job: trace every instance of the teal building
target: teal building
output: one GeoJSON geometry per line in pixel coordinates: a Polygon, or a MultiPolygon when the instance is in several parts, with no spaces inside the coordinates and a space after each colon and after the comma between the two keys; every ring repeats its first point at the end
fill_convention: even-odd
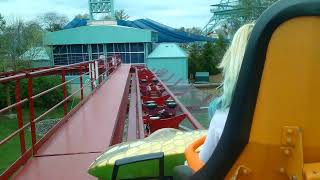
{"type": "Polygon", "coordinates": [[[176,44],[174,43],[160,43],[147,58],[147,65],[149,69],[160,72],[165,72],[162,76],[161,78],[166,81],[167,84],[174,84],[179,81],[181,83],[188,83],[188,56],[186,52],[176,44]]]}
{"type": "Polygon", "coordinates": [[[97,59],[101,57],[105,57],[116,54],[121,55],[123,63],[130,63],[134,64],[139,63],[145,63],[145,60],[152,48],[152,43],[157,41],[157,33],[147,30],[127,27],[114,25],[88,25],[59,31],[46,33],[44,40],[44,44],[52,48],[52,58],[55,65],[65,65],[77,63],[85,61],[97,59]]]}
{"type": "MultiPolygon", "coordinates": [[[[44,38],[44,45],[51,49],[50,55],[54,65],[67,65],[101,58],[117,54],[121,56],[123,63],[136,64],[145,64],[149,55],[153,50],[156,43],[184,43],[209,41],[213,42],[216,40],[206,37],[192,34],[180,31],[149,19],[139,19],[134,21],[124,20],[115,20],[114,0],[88,0],[90,19],[82,19],[75,18],[65,26],[63,30],[45,33],[44,38]],[[102,17],[109,17],[109,20],[98,20],[102,17]]],[[[180,78],[187,79],[187,67],[186,53],[176,45],[172,44],[160,44],[159,49],[150,56],[150,62],[156,59],[163,62],[167,61],[169,63],[166,67],[170,69],[169,64],[176,65],[175,63],[181,63],[184,67],[176,76],[180,78]],[[170,49],[170,54],[165,55],[162,51],[162,59],[156,56],[161,49],[170,49]],[[171,62],[170,58],[175,60],[171,62]]]]}

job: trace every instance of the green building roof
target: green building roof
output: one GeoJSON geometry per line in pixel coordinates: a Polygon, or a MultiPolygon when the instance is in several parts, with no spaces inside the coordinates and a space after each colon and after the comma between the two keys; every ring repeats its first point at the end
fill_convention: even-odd
{"type": "Polygon", "coordinates": [[[34,47],[30,49],[24,53],[21,57],[22,59],[27,60],[39,61],[40,60],[50,60],[50,57],[48,52],[51,52],[44,47],[34,47]]]}
{"type": "Polygon", "coordinates": [[[148,59],[157,58],[187,58],[187,55],[184,50],[177,45],[178,44],[172,43],[163,43],[159,45],[158,46],[148,57],[148,59]]]}
{"type": "Polygon", "coordinates": [[[84,26],[75,28],[53,32],[49,32],[45,34],[44,39],[44,45],[57,45],[78,44],[92,44],[115,43],[124,43],[147,42],[152,42],[156,37],[156,33],[152,32],[153,31],[120,26],[84,26]]]}

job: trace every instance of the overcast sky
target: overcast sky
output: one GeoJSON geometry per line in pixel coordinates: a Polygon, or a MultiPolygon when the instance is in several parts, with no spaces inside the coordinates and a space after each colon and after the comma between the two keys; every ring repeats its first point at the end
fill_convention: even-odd
{"type": "MultiPolygon", "coordinates": [[[[132,20],[140,18],[149,18],[159,22],[176,28],[184,26],[185,27],[203,27],[210,20],[210,5],[218,2],[221,0],[115,0],[115,9],[125,9],[131,17],[130,19],[132,20]]],[[[6,19],[10,19],[11,17],[27,19],[31,19],[35,18],[40,14],[51,11],[55,11],[67,15],[71,19],[77,14],[83,14],[88,12],[88,0],[0,0],[0,13],[5,16],[6,19]]]]}

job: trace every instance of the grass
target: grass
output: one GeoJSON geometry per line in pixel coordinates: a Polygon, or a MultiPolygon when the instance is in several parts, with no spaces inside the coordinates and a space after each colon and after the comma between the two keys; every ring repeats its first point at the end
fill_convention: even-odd
{"type": "MultiPolygon", "coordinates": [[[[0,175],[5,170],[19,158],[20,154],[20,143],[19,136],[16,136],[7,143],[0,147],[0,160],[1,158],[0,165],[0,175]]],[[[17,129],[15,125],[16,121],[11,119],[7,119],[1,118],[0,127],[1,127],[0,138],[3,139],[9,134],[10,134],[15,130],[17,129]]],[[[27,150],[31,147],[31,136],[30,131],[26,131],[24,132],[25,136],[27,150]]]]}
{"type": "MultiPolygon", "coordinates": [[[[0,146],[0,174],[2,173],[12,164],[19,158],[21,153],[20,148],[20,143],[19,134],[13,138],[8,142],[5,144],[0,146]]],[[[17,120],[17,118],[11,118],[11,119],[7,116],[6,115],[2,115],[1,117],[0,115],[0,141],[7,137],[18,129],[17,120]]],[[[58,119],[63,117],[64,113],[63,106],[60,106],[60,107],[49,113],[45,118],[46,119],[58,119]]],[[[31,135],[30,128],[26,128],[24,133],[25,135],[26,146],[28,150],[31,146],[31,135]]],[[[29,110],[26,106],[23,110],[23,116],[24,124],[28,123],[29,121],[29,110]]],[[[36,107],[35,110],[36,117],[37,117],[47,111],[50,108],[36,107]]],[[[76,106],[80,101],[79,99],[74,99],[74,101],[69,103],[68,102],[69,107],[68,109],[70,110],[76,106]]],[[[38,135],[37,135],[37,140],[38,140],[42,137],[38,135]]],[[[12,112],[13,115],[16,112],[12,112]]]]}

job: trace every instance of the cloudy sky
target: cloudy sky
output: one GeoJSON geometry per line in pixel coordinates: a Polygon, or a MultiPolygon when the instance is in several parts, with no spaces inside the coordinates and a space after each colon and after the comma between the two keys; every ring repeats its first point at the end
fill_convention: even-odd
{"type": "MultiPolygon", "coordinates": [[[[184,26],[185,27],[203,27],[210,20],[210,5],[218,2],[221,0],[115,0],[115,9],[125,9],[131,17],[130,19],[149,18],[165,24],[176,28],[184,26]]],[[[0,0],[0,13],[5,16],[6,19],[14,18],[32,19],[37,17],[37,15],[50,11],[54,11],[65,14],[71,19],[77,14],[83,14],[88,12],[88,0],[0,0]]]]}

